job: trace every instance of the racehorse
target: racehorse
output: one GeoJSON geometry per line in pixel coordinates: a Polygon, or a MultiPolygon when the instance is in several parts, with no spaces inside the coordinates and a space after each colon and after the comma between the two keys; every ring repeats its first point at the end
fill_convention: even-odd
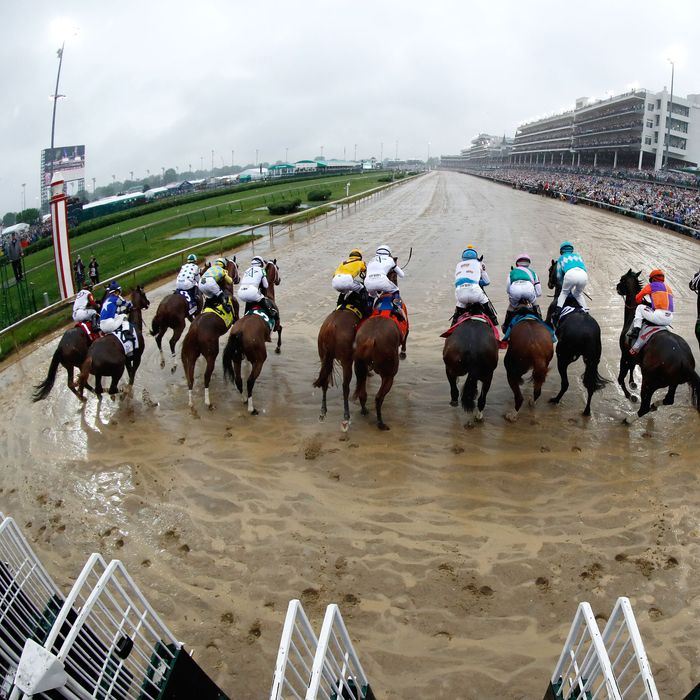
{"type": "MultiPolygon", "coordinates": [[[[451,396],[450,406],[457,406],[459,397],[458,378],[467,374],[461,396],[462,409],[468,413],[467,426],[472,427],[475,421],[483,421],[483,412],[494,372],[497,366],[499,346],[492,328],[484,316],[473,316],[460,323],[446,339],[443,350],[443,358],[451,396]],[[478,388],[477,382],[481,382],[481,393],[475,406],[478,388]]],[[[465,313],[471,310],[465,309],[465,313]]]]}
{"type": "MultiPolygon", "coordinates": [[[[408,332],[408,319],[405,304],[403,310],[404,318],[401,329],[388,310],[375,309],[372,316],[360,324],[355,337],[353,356],[356,384],[355,398],[360,400],[362,416],[369,414],[366,407],[367,393],[366,383],[369,371],[373,370],[381,376],[381,385],[375,397],[375,405],[378,429],[389,430],[389,426],[384,423],[381,410],[384,399],[391,388],[399,366],[399,346],[405,348],[405,343],[408,332]]],[[[391,295],[383,295],[381,299],[387,299],[387,309],[391,309],[392,302],[391,295]]]]}
{"type": "Polygon", "coordinates": [[[353,363],[353,344],[360,318],[356,313],[346,308],[335,310],[326,317],[319,331],[318,338],[318,352],[321,363],[321,367],[318,377],[312,385],[322,389],[322,398],[320,420],[324,421],[327,411],[327,394],[328,386],[334,382],[334,362],[339,362],[342,368],[343,379],[342,383],[344,411],[342,425],[343,431],[347,431],[350,422],[349,401],[349,394],[353,363]]]}
{"type": "MultiPolygon", "coordinates": [[[[268,282],[268,288],[261,290],[276,306],[275,297],[275,287],[279,285],[281,281],[281,278],[276,258],[275,259],[266,261],[265,270],[268,282]]],[[[275,350],[276,355],[281,353],[281,337],[282,327],[280,322],[278,321],[274,330],[277,332],[278,338],[277,344],[275,350]]]]}
{"type": "MultiPolygon", "coordinates": [[[[47,398],[53,387],[59,366],[60,364],[67,370],[67,386],[77,397],[81,398],[74,382],[74,369],[81,367],[87,356],[92,340],[82,327],[76,326],[66,331],[63,335],[53,355],[47,376],[44,381],[36,386],[33,395],[32,400],[36,402],[47,398]]],[[[93,387],[87,386],[92,391],[93,387]]]]}
{"type": "MultiPolygon", "coordinates": [[[[554,354],[552,337],[549,329],[540,321],[533,318],[526,318],[511,326],[508,348],[504,360],[508,382],[513,392],[515,406],[514,410],[506,414],[505,418],[511,422],[515,422],[523,402],[523,397],[520,387],[525,373],[532,369],[533,395],[531,406],[540,397],[542,386],[546,378],[549,364],[554,354]]],[[[518,314],[519,309],[516,309],[515,321],[518,314]]]]}
{"type": "Polygon", "coordinates": [[[689,284],[689,288],[696,293],[697,297],[696,303],[697,313],[695,327],[695,335],[698,342],[700,345],[700,271],[694,275],[689,284]]]}
{"type": "MultiPolygon", "coordinates": [[[[594,392],[603,388],[608,381],[599,375],[598,370],[602,352],[601,330],[596,320],[588,313],[574,311],[561,316],[556,329],[558,341],[556,350],[557,366],[561,380],[560,392],[550,399],[550,403],[558,404],[569,387],[568,368],[570,364],[583,357],[585,368],[583,376],[583,384],[587,391],[587,399],[583,414],[590,417],[591,401],[594,392]]],[[[548,288],[555,290],[554,298],[547,317],[551,319],[551,314],[561,291],[561,284],[556,277],[556,261],[552,260],[549,270],[548,288]]],[[[578,303],[569,295],[564,305],[580,309],[578,303]]]]}
{"type": "MultiPolygon", "coordinates": [[[[161,300],[151,325],[151,335],[155,337],[156,342],[161,358],[160,364],[161,368],[165,368],[165,360],[162,349],[162,341],[167,329],[173,330],[169,342],[173,364],[170,371],[175,373],[176,367],[175,347],[185,328],[188,315],[188,303],[184,296],[176,290],[161,300]]],[[[235,255],[232,259],[226,258],[226,271],[236,285],[241,281],[235,255]]],[[[238,303],[233,294],[233,288],[227,285],[229,296],[234,306],[234,317],[238,315],[238,303]]],[[[197,317],[201,312],[202,308],[201,297],[198,295],[198,307],[194,316],[197,317]]]]}
{"type": "Polygon", "coordinates": [[[87,382],[90,374],[96,376],[94,391],[101,401],[103,391],[102,384],[102,377],[111,377],[111,383],[108,392],[113,401],[118,391],[118,384],[126,368],[129,379],[129,389],[133,386],[135,375],[139,367],[144,349],[143,325],[141,312],[149,307],[150,303],[142,286],[138,286],[131,292],[131,300],[132,306],[128,314],[128,318],[136,333],[137,345],[131,356],[127,356],[121,341],[113,332],[99,338],[90,346],[86,358],[81,367],[78,389],[79,397],[84,400],[83,391],[85,387],[89,387],[87,382]]]}
{"type": "Polygon", "coordinates": [[[642,373],[641,400],[640,407],[636,415],[628,416],[624,421],[629,424],[652,410],[651,400],[656,390],[669,387],[663,401],[663,405],[673,405],[675,398],[675,392],[680,384],[687,383],[691,385],[691,403],[700,411],[698,396],[700,389],[700,377],[695,371],[695,361],[690,347],[682,337],[670,331],[661,331],[652,335],[636,356],[631,356],[625,336],[632,322],[637,305],[635,298],[642,288],[639,278],[642,272],[633,273],[630,268],[620,279],[616,287],[616,292],[625,298],[624,324],[620,337],[621,357],[618,381],[626,397],[633,400],[625,385],[625,375],[638,363],[642,373]]]}

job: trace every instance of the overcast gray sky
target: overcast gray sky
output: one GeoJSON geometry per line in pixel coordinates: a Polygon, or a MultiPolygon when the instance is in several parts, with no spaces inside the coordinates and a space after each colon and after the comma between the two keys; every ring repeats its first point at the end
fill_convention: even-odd
{"type": "Polygon", "coordinates": [[[670,84],[670,53],[677,58],[674,92],[681,95],[700,91],[698,36],[700,4],[692,0],[661,3],[642,0],[537,1],[363,0],[344,1],[220,0],[87,2],[74,0],[6,2],[0,3],[2,94],[0,117],[0,213],[22,209],[22,183],[26,183],[26,207],[38,204],[40,152],[50,144],[52,100],[61,40],[51,34],[56,19],[70,18],[79,30],[66,41],[58,104],[55,146],[85,144],[88,184],[135,178],[167,168],[211,168],[211,150],[217,167],[231,164],[232,150],[237,164],[253,163],[258,148],[260,161],[296,160],[323,154],[328,158],[354,157],[380,157],[393,156],[408,158],[459,152],[478,131],[513,134],[519,122],[572,107],[576,97],[624,92],[632,83],[655,90],[670,84]]]}

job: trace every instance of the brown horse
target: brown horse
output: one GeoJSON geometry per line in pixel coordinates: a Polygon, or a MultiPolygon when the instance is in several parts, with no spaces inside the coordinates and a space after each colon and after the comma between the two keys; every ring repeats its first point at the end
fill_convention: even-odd
{"type": "MultiPolygon", "coordinates": [[[[262,291],[276,306],[275,295],[275,287],[279,285],[281,281],[281,278],[276,258],[275,259],[266,261],[265,271],[268,282],[268,288],[262,291]]],[[[280,322],[278,321],[274,329],[277,333],[278,339],[275,351],[276,354],[280,354],[281,350],[281,337],[282,327],[280,322]]]]}
{"type": "Polygon", "coordinates": [[[523,403],[523,397],[520,387],[523,381],[522,376],[532,369],[533,395],[531,406],[535,403],[541,394],[541,389],[547,375],[549,365],[554,353],[552,337],[549,329],[540,321],[533,319],[524,319],[511,328],[508,348],[504,360],[508,381],[514,396],[514,410],[506,414],[505,418],[514,423],[517,419],[518,413],[523,403]]]}
{"type": "Polygon", "coordinates": [[[459,377],[466,375],[461,398],[462,407],[467,414],[467,426],[472,428],[475,420],[481,422],[486,399],[498,361],[499,346],[494,333],[485,317],[471,317],[461,323],[445,341],[443,356],[451,397],[450,406],[457,406],[459,394],[457,381],[459,377]],[[475,403],[478,391],[478,382],[481,382],[481,392],[478,399],[478,404],[475,403]]]}
{"type": "MultiPolygon", "coordinates": [[[[47,376],[44,381],[35,386],[32,400],[36,402],[47,398],[53,387],[59,366],[60,364],[67,370],[67,387],[80,399],[80,395],[74,382],[74,369],[81,367],[87,356],[92,340],[81,327],[76,326],[66,331],[63,335],[53,355],[47,376]]],[[[92,391],[93,387],[87,386],[92,391]]]]}
{"type": "MultiPolygon", "coordinates": [[[[174,291],[161,300],[151,325],[151,335],[155,337],[156,342],[161,358],[160,364],[161,368],[165,368],[165,360],[162,349],[162,339],[169,328],[173,331],[169,342],[173,364],[170,371],[174,373],[177,367],[176,362],[175,347],[185,328],[187,319],[194,320],[188,316],[188,304],[185,298],[178,292],[174,291]]],[[[226,271],[233,281],[234,286],[240,282],[239,272],[235,256],[231,259],[227,259],[226,271]]],[[[238,315],[238,303],[233,294],[233,289],[229,284],[228,292],[234,306],[234,317],[238,315]]],[[[200,314],[202,309],[201,296],[198,295],[198,307],[195,313],[195,318],[200,314]]]]}
{"type": "Polygon", "coordinates": [[[369,371],[373,370],[380,375],[382,381],[375,398],[375,405],[378,429],[389,430],[389,426],[382,420],[382,407],[384,399],[391,388],[399,366],[399,347],[404,346],[407,334],[407,312],[404,304],[403,310],[406,320],[405,331],[400,330],[398,324],[385,312],[373,312],[372,316],[361,324],[356,333],[353,356],[356,381],[355,397],[360,401],[362,415],[367,415],[367,380],[369,371]]]}
{"type": "Polygon", "coordinates": [[[228,381],[233,382],[247,404],[248,412],[252,415],[259,415],[253,404],[253,388],[267,357],[266,343],[270,341],[270,328],[266,321],[257,313],[249,312],[237,321],[232,327],[222,356],[224,375],[228,381]],[[251,370],[246,383],[246,397],[243,393],[242,366],[243,359],[247,359],[251,365],[251,370]]]}
{"type": "Polygon", "coordinates": [[[326,317],[320,329],[318,337],[318,352],[321,363],[321,367],[318,377],[312,385],[322,389],[321,412],[319,418],[323,422],[327,413],[327,388],[334,383],[334,362],[339,362],[342,368],[343,378],[342,384],[344,412],[341,426],[343,431],[347,431],[350,423],[349,400],[349,394],[353,363],[353,344],[360,319],[357,314],[348,309],[336,309],[326,317]]]}
{"type": "Polygon", "coordinates": [[[79,397],[84,400],[83,391],[85,387],[89,387],[87,382],[90,374],[96,376],[94,391],[101,401],[103,391],[102,384],[102,377],[111,377],[111,383],[108,392],[113,401],[118,391],[118,384],[126,368],[129,379],[129,390],[133,385],[136,373],[140,364],[144,348],[143,325],[141,312],[149,307],[149,302],[142,286],[137,286],[131,293],[132,308],[129,312],[128,317],[135,330],[137,338],[137,346],[131,356],[127,356],[121,341],[111,332],[97,339],[90,347],[85,360],[82,365],[79,379],[78,392],[79,397]]]}
{"type": "Polygon", "coordinates": [[[637,304],[635,298],[642,288],[639,279],[641,272],[635,273],[630,269],[620,279],[615,289],[625,300],[625,308],[623,328],[620,338],[621,357],[618,381],[627,398],[632,398],[625,386],[624,381],[627,372],[638,362],[642,374],[641,397],[640,407],[637,413],[625,418],[625,422],[630,424],[657,407],[650,404],[654,393],[659,389],[669,387],[662,405],[673,405],[675,398],[675,392],[680,384],[689,383],[691,387],[691,398],[693,406],[700,410],[699,396],[700,392],[700,376],[696,373],[694,356],[687,342],[680,336],[670,331],[661,331],[652,336],[637,356],[631,356],[624,336],[633,319],[637,304]]]}

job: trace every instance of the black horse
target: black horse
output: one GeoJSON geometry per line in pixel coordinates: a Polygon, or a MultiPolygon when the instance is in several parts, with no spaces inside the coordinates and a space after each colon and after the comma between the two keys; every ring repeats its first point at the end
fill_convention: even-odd
{"type": "Polygon", "coordinates": [[[457,406],[459,394],[457,381],[459,377],[466,375],[461,397],[462,408],[468,413],[467,426],[472,427],[475,421],[482,421],[487,396],[498,361],[498,343],[490,325],[484,319],[472,318],[461,323],[444,342],[443,358],[451,396],[450,405],[457,406]],[[482,382],[477,404],[478,382],[482,382]]]}
{"type": "Polygon", "coordinates": [[[697,311],[695,327],[695,335],[698,342],[700,345],[700,271],[698,271],[691,280],[688,287],[697,294],[697,311]]]}
{"type": "Polygon", "coordinates": [[[636,416],[629,416],[625,420],[630,423],[652,410],[651,400],[655,391],[668,387],[667,393],[663,400],[664,405],[674,404],[676,388],[681,384],[689,383],[691,387],[691,397],[693,406],[700,411],[698,396],[700,389],[700,377],[695,371],[695,361],[690,347],[683,338],[669,331],[658,332],[650,338],[637,356],[630,356],[629,347],[624,337],[633,319],[637,304],[635,298],[642,288],[639,278],[642,272],[634,273],[630,268],[620,279],[616,287],[617,293],[625,298],[624,324],[620,339],[621,352],[620,371],[618,381],[626,396],[631,397],[624,384],[625,374],[638,363],[642,372],[641,403],[636,416]]]}
{"type": "MultiPolygon", "coordinates": [[[[558,341],[556,346],[557,366],[561,380],[560,392],[550,399],[550,403],[558,404],[569,387],[568,366],[582,357],[585,365],[585,370],[582,379],[587,392],[587,400],[583,415],[590,416],[593,393],[603,388],[608,381],[599,375],[598,370],[602,352],[601,330],[599,324],[590,314],[579,311],[573,311],[561,316],[556,329],[558,341]]],[[[554,299],[548,313],[549,320],[561,290],[561,285],[556,276],[556,261],[552,260],[549,270],[548,288],[555,290],[554,299]]],[[[564,304],[580,310],[580,306],[570,294],[564,304]]]]}

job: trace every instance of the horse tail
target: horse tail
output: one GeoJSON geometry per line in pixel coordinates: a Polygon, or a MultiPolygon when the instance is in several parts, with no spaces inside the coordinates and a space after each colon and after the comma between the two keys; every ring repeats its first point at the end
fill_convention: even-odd
{"type": "Polygon", "coordinates": [[[584,356],[585,370],[583,374],[583,383],[588,391],[594,392],[602,389],[610,381],[602,377],[598,372],[598,368],[602,351],[602,345],[599,335],[595,342],[595,346],[592,353],[584,356]]]}
{"type": "Polygon", "coordinates": [[[233,365],[234,362],[238,363],[242,361],[243,355],[242,334],[240,330],[230,334],[222,356],[222,361],[225,378],[231,382],[235,382],[235,377],[233,365]]]}
{"type": "Polygon", "coordinates": [[[691,398],[692,404],[700,413],[700,376],[692,369],[688,380],[691,386],[691,398]]]}
{"type": "Polygon", "coordinates": [[[45,399],[51,391],[54,384],[61,357],[61,350],[59,346],[54,353],[51,362],[47,376],[43,382],[35,386],[32,399],[35,402],[45,399]]]}
{"type": "Polygon", "coordinates": [[[462,390],[461,399],[461,404],[464,411],[473,412],[475,408],[475,403],[478,391],[477,380],[473,373],[468,373],[462,390]]]}
{"type": "Polygon", "coordinates": [[[152,321],[151,328],[150,332],[151,336],[156,336],[160,331],[160,321],[159,316],[157,312],[152,321]]]}
{"type": "Polygon", "coordinates": [[[320,371],[317,379],[313,382],[313,386],[317,388],[323,388],[333,384],[334,355],[330,349],[326,348],[322,357],[320,371]]]}

